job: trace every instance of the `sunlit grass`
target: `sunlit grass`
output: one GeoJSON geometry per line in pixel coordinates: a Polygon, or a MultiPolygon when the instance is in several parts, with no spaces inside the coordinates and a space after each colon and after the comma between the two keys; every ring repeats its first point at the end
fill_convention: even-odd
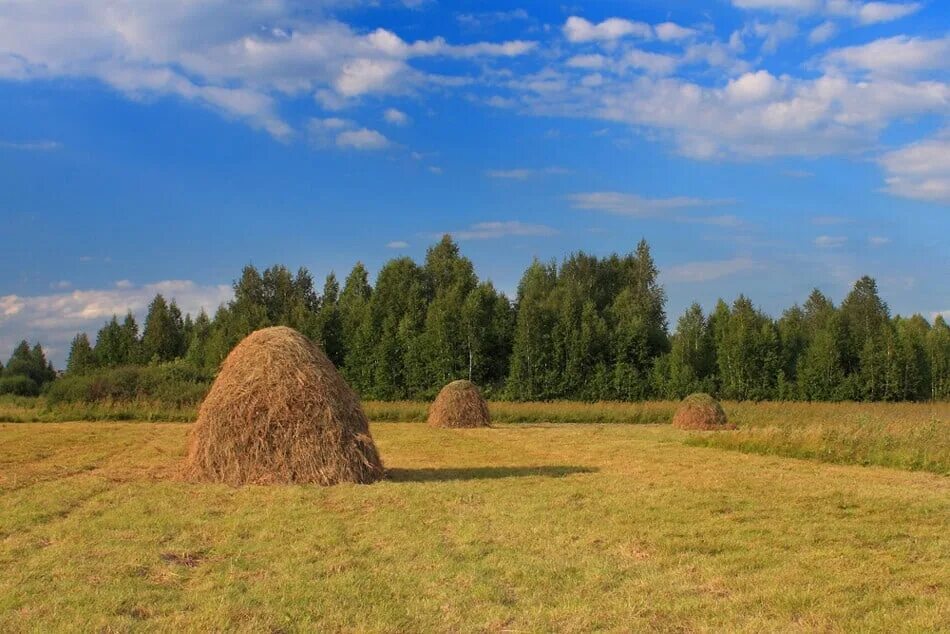
{"type": "MultiPolygon", "coordinates": [[[[874,465],[950,474],[950,403],[866,403],[724,402],[724,408],[737,430],[681,436],[686,443],[771,455],[780,455],[847,464],[874,465]]],[[[495,423],[546,424],[563,423],[662,424],[670,421],[677,405],[673,402],[649,402],[633,403],[611,402],[585,403],[564,401],[524,403],[493,401],[489,405],[495,423]]],[[[195,408],[175,408],[162,403],[145,401],[85,404],[64,404],[50,407],[41,399],[0,397],[0,422],[113,421],[158,421],[187,422],[195,419],[195,408]]],[[[427,403],[414,401],[394,402],[367,401],[363,405],[371,420],[382,422],[421,422],[426,420],[427,403]]]]}
{"type": "Polygon", "coordinates": [[[374,423],[372,429],[391,476],[372,486],[293,486],[233,488],[182,483],[173,477],[185,448],[187,425],[171,424],[0,424],[0,631],[242,630],[247,631],[782,631],[938,631],[950,616],[950,540],[945,529],[950,512],[950,482],[946,477],[888,469],[839,466],[683,445],[687,434],[662,425],[503,425],[481,430],[436,430],[420,424],[374,423]]]}

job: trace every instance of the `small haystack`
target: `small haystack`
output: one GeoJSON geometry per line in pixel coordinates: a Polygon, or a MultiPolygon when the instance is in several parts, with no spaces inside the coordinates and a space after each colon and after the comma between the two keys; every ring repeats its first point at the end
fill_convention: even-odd
{"type": "Polygon", "coordinates": [[[428,415],[428,424],[436,427],[459,428],[490,427],[490,416],[487,404],[476,385],[469,380],[457,380],[450,383],[443,388],[429,408],[428,415]]]}
{"type": "Polygon", "coordinates": [[[254,332],[237,345],[228,356],[201,407],[191,432],[189,452],[184,468],[185,476],[190,479],[232,484],[311,483],[330,485],[346,482],[371,483],[383,477],[383,467],[358,399],[320,348],[298,332],[287,327],[271,327],[254,332]]]}
{"type": "Polygon", "coordinates": [[[698,393],[687,396],[680,405],[673,417],[673,426],[682,429],[704,429],[708,430],[723,429],[735,429],[735,425],[729,425],[726,421],[726,415],[718,401],[708,394],[698,393]]]}
{"type": "Polygon", "coordinates": [[[694,393],[683,399],[674,416],[672,423],[675,428],[694,430],[711,430],[731,429],[735,427],[728,424],[726,415],[719,402],[706,393],[694,393]]]}

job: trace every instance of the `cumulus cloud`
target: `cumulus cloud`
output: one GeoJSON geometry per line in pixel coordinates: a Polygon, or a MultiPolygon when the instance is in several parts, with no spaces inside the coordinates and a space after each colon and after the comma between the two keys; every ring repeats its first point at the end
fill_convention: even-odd
{"type": "Polygon", "coordinates": [[[910,144],[904,147],[884,154],[878,161],[886,172],[885,181],[887,191],[897,196],[945,204],[950,204],[950,134],[945,133],[940,136],[910,144]]]}
{"type": "Polygon", "coordinates": [[[138,286],[122,281],[112,288],[100,289],[84,289],[34,296],[9,295],[0,297],[0,350],[11,350],[16,343],[26,335],[41,342],[59,367],[64,362],[70,340],[77,332],[84,331],[94,335],[106,320],[115,314],[120,316],[131,310],[141,323],[148,305],[158,292],[170,300],[175,299],[182,311],[194,315],[203,309],[211,313],[221,304],[231,299],[233,291],[230,285],[202,285],[190,280],[167,280],[138,286]]]}
{"type": "Polygon", "coordinates": [[[830,52],[824,58],[824,66],[845,71],[860,71],[878,75],[899,76],[946,68],[947,58],[950,53],[950,36],[936,39],[902,36],[878,39],[866,44],[841,48],[830,52]]]}
{"type": "Polygon", "coordinates": [[[777,156],[816,156],[864,151],[874,146],[877,137],[894,119],[950,112],[950,85],[940,81],[876,75],[869,80],[851,78],[841,73],[829,72],[814,78],[797,78],[787,75],[773,75],[767,69],[743,73],[717,86],[676,77],[653,77],[648,74],[631,78],[615,78],[604,74],[604,81],[594,88],[584,85],[581,76],[551,70],[508,83],[524,110],[543,116],[560,115],[613,121],[669,135],[679,153],[696,159],[742,158],[777,156]]]}
{"type": "Polygon", "coordinates": [[[610,18],[596,24],[577,16],[570,16],[566,21],[563,27],[564,36],[571,42],[578,43],[597,41],[614,41],[629,36],[634,36],[642,38],[649,38],[653,36],[653,31],[649,24],[620,18],[610,18]]]}
{"type": "Polygon", "coordinates": [[[392,241],[386,244],[386,247],[392,249],[403,249],[408,247],[410,245],[406,242],[401,240],[395,240],[397,241],[392,241]]]}
{"type": "Polygon", "coordinates": [[[673,22],[666,22],[655,25],[654,30],[659,40],[667,42],[688,39],[697,35],[698,31],[695,29],[683,27],[673,22]]]}
{"type": "Polygon", "coordinates": [[[537,224],[528,224],[517,221],[491,221],[476,223],[464,230],[447,232],[460,241],[469,240],[495,239],[513,236],[547,237],[557,234],[557,230],[548,226],[537,224]]]}
{"type": "Polygon", "coordinates": [[[279,112],[279,98],[310,93],[325,105],[341,106],[364,95],[400,93],[447,80],[443,77],[431,76],[411,66],[412,59],[423,57],[446,57],[462,59],[517,57],[531,51],[537,43],[526,41],[482,42],[454,46],[442,38],[409,42],[385,28],[362,34],[326,14],[333,2],[319,3],[304,15],[294,11],[290,2],[262,0],[234,3],[223,0],[184,3],[173,0],[159,0],[145,4],[131,0],[52,0],[40,3],[29,0],[11,0],[0,5],[0,78],[20,80],[66,78],[95,78],[132,99],[173,96],[202,105],[266,131],[278,138],[289,138],[294,130],[279,112]]]}

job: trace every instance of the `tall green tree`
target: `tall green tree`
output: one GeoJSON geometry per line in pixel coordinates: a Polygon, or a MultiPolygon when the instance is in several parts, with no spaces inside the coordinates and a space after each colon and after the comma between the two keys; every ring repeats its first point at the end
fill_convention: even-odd
{"type": "Polygon", "coordinates": [[[316,338],[329,358],[338,368],[343,365],[345,357],[345,344],[342,317],[339,301],[340,288],[334,273],[332,272],[327,275],[320,300],[320,305],[317,314],[317,331],[316,338]]]}
{"type": "Polygon", "coordinates": [[[74,338],[71,343],[66,369],[67,373],[72,374],[83,374],[95,369],[97,365],[95,354],[86,333],[79,333],[74,338]]]}
{"type": "Polygon", "coordinates": [[[928,332],[926,344],[929,370],[931,379],[930,386],[930,399],[935,400],[943,400],[950,399],[950,327],[945,320],[942,315],[937,315],[931,328],[928,332]]]}
{"type": "Polygon", "coordinates": [[[161,294],[157,294],[149,306],[142,338],[142,348],[146,361],[167,362],[183,356],[185,352],[185,341],[182,317],[181,313],[174,301],[169,304],[161,294]]]}
{"type": "Polygon", "coordinates": [[[698,303],[693,303],[678,321],[676,332],[672,341],[664,385],[660,386],[662,390],[661,397],[680,399],[693,392],[715,392],[713,376],[715,369],[715,351],[711,327],[698,303]]]}
{"type": "Polygon", "coordinates": [[[362,262],[357,262],[345,281],[339,304],[345,351],[343,374],[352,387],[362,395],[368,395],[373,383],[373,353],[373,343],[375,336],[369,313],[369,306],[372,295],[372,288],[369,283],[368,273],[362,262]]]}
{"type": "Polygon", "coordinates": [[[557,393],[558,373],[552,336],[558,313],[550,300],[557,284],[557,271],[555,264],[545,264],[535,259],[525,272],[519,284],[516,305],[516,319],[509,379],[507,388],[512,397],[519,400],[542,400],[555,397],[557,393]]]}

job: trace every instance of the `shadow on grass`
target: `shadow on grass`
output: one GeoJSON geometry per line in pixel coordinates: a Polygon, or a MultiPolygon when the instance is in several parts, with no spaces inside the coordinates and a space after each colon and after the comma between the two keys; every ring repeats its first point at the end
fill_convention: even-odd
{"type": "Polygon", "coordinates": [[[394,482],[440,482],[539,476],[557,478],[574,474],[593,473],[598,469],[574,466],[553,465],[551,466],[483,467],[463,468],[430,468],[408,469],[396,468],[387,470],[386,480],[394,482]]]}

